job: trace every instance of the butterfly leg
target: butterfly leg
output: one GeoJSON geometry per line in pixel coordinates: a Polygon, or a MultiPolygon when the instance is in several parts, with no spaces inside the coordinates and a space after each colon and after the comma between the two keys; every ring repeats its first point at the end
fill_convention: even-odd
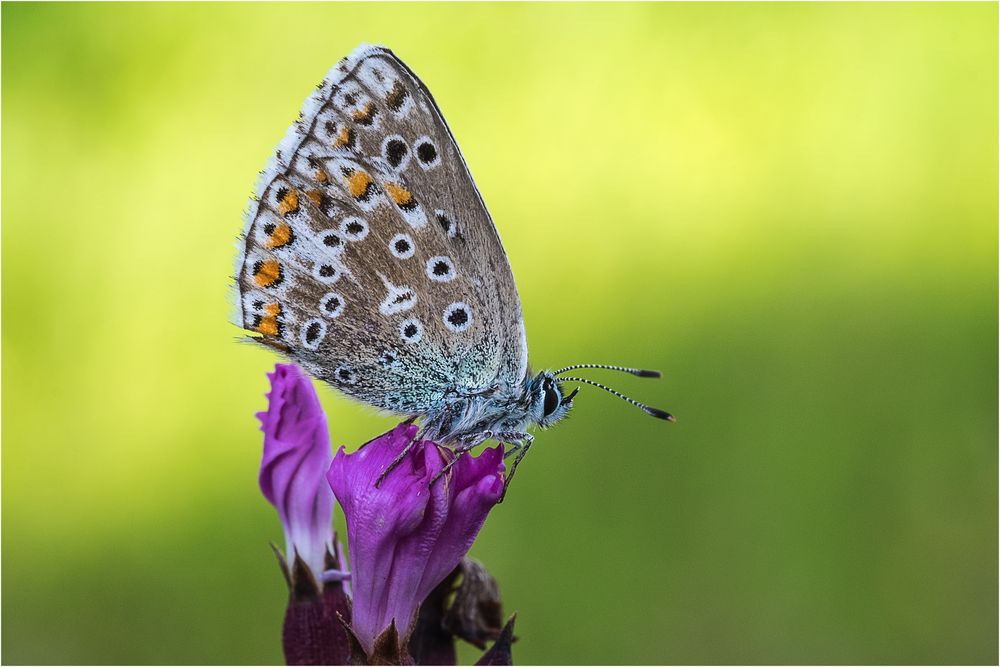
{"type": "Polygon", "coordinates": [[[384,480],[402,461],[410,452],[415,444],[420,440],[422,434],[418,431],[414,436],[381,474],[375,483],[375,488],[379,488],[380,485],[384,480]]]}
{"type": "Polygon", "coordinates": [[[439,471],[435,475],[429,483],[428,488],[432,487],[436,483],[438,479],[450,470],[457,462],[463,454],[471,450],[484,440],[478,437],[474,440],[469,440],[465,441],[453,450],[453,458],[439,471]]]}
{"type": "Polygon", "coordinates": [[[526,454],[532,444],[534,439],[532,435],[527,433],[505,433],[498,436],[501,441],[508,441],[512,444],[512,448],[505,454],[504,459],[516,452],[517,455],[513,463],[505,481],[503,490],[500,498],[498,504],[503,501],[518,466],[520,462],[526,454]]]}

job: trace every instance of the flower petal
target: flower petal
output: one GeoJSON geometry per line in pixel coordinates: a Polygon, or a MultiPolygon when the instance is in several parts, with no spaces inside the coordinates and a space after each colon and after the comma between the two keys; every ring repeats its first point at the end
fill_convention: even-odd
{"type": "Polygon", "coordinates": [[[323,478],[332,458],[326,420],[314,388],[308,378],[295,365],[277,364],[274,373],[268,374],[271,384],[268,409],[257,414],[264,434],[264,446],[259,479],[262,493],[277,509],[285,532],[287,561],[293,563],[297,554],[305,562],[318,581],[324,567],[324,559],[327,549],[333,549],[333,532],[332,528],[333,494],[323,478]]]}
{"type": "Polygon", "coordinates": [[[477,457],[465,453],[451,469],[450,480],[440,480],[435,486],[448,481],[449,509],[449,519],[437,539],[423,576],[418,594],[423,599],[457,566],[468,551],[482,526],[490,509],[497,503],[503,492],[504,478],[503,445],[492,448],[487,448],[477,457]]]}
{"type": "Polygon", "coordinates": [[[388,474],[377,489],[375,483],[390,464],[416,438],[417,426],[404,423],[351,454],[339,449],[329,470],[328,481],[343,509],[347,520],[353,594],[352,628],[366,652],[371,656],[376,640],[393,623],[398,630],[401,647],[405,645],[421,602],[459,564],[502,491],[504,466],[501,447],[486,451],[476,459],[467,454],[434,484],[430,483],[445,465],[447,453],[430,440],[414,443],[396,468],[388,474]]]}

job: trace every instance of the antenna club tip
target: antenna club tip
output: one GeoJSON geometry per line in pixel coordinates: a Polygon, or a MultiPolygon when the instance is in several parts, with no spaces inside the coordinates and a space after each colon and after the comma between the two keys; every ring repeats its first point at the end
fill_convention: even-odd
{"type": "Polygon", "coordinates": [[[656,418],[671,422],[676,423],[676,418],[671,414],[662,410],[655,408],[647,407],[643,409],[646,413],[656,418]]]}
{"type": "Polygon", "coordinates": [[[659,371],[642,369],[637,369],[633,374],[639,377],[650,378],[661,378],[663,374],[659,371]]]}

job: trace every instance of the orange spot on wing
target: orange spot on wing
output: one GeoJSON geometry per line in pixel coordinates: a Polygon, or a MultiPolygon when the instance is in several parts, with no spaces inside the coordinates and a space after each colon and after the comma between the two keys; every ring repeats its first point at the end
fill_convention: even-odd
{"type": "Polygon", "coordinates": [[[254,266],[253,276],[258,286],[263,287],[268,287],[274,285],[279,279],[281,275],[281,267],[279,262],[274,259],[270,259],[260,262],[254,266]]]}
{"type": "Polygon", "coordinates": [[[336,148],[340,148],[349,147],[353,142],[353,134],[351,129],[347,127],[342,127],[339,131],[333,145],[336,148]]]}
{"type": "Polygon", "coordinates": [[[283,216],[295,211],[298,209],[298,194],[296,190],[293,189],[288,191],[278,204],[278,212],[283,216]]]}
{"type": "Polygon", "coordinates": [[[401,207],[406,207],[413,204],[413,197],[411,192],[402,186],[396,183],[389,182],[384,186],[387,192],[394,202],[401,207]]]}
{"type": "Polygon", "coordinates": [[[279,223],[270,235],[266,247],[270,249],[280,248],[288,244],[292,238],[292,231],[290,227],[287,223],[279,223]]]}
{"type": "Polygon", "coordinates": [[[278,319],[281,314],[281,306],[276,303],[271,304],[267,304],[264,309],[264,315],[258,315],[255,320],[253,328],[260,333],[270,336],[277,336],[280,334],[281,324],[278,319]]]}
{"type": "Polygon", "coordinates": [[[366,172],[358,170],[350,171],[346,176],[349,193],[356,199],[360,199],[365,197],[369,187],[373,184],[373,178],[366,172]]]}
{"type": "Polygon", "coordinates": [[[364,105],[363,108],[352,113],[352,118],[357,122],[364,125],[368,125],[371,124],[374,117],[377,114],[377,110],[373,103],[369,102],[364,105]]]}
{"type": "Polygon", "coordinates": [[[315,180],[321,183],[329,183],[329,177],[326,171],[321,168],[317,169],[314,176],[315,180]]]}
{"type": "Polygon", "coordinates": [[[318,190],[313,189],[306,193],[308,197],[313,204],[318,207],[321,205],[322,199],[322,193],[318,190]]]}
{"type": "Polygon", "coordinates": [[[266,316],[261,318],[259,325],[257,327],[257,331],[263,334],[273,336],[277,336],[279,332],[279,326],[276,317],[270,316],[266,316]]]}

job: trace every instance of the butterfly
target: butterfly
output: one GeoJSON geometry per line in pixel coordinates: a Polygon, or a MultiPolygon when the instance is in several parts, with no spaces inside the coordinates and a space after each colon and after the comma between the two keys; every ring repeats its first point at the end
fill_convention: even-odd
{"type": "Polygon", "coordinates": [[[567,415],[580,388],[565,394],[562,382],[580,382],[609,391],[653,416],[673,421],[669,413],[647,406],[590,379],[560,376],[575,369],[594,368],[623,371],[642,377],[660,377],[659,372],[604,364],[579,364],[535,374],[529,371],[525,328],[515,282],[500,238],[455,140],[429,90],[407,66],[385,47],[362,45],[333,67],[309,98],[262,174],[240,239],[235,284],[239,324],[317,377],[349,396],[387,412],[423,419],[421,436],[451,447],[458,455],[490,439],[506,443],[517,456],[507,482],[533,441],[528,426],[548,427],[567,415]]]}

